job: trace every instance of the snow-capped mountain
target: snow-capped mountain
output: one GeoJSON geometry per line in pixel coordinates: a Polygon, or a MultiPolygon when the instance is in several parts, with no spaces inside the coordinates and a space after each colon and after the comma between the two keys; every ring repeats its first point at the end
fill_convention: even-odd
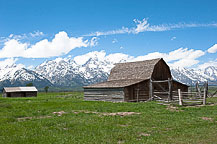
{"type": "MultiPolygon", "coordinates": [[[[36,68],[36,72],[43,75],[44,76],[54,84],[58,86],[59,85],[71,86],[71,84],[86,85],[106,80],[109,74],[111,69],[114,67],[115,63],[111,61],[107,60],[109,59],[99,60],[96,55],[96,57],[89,58],[84,64],[79,64],[75,61],[71,59],[59,59],[59,58],[55,60],[45,62],[37,67],[36,68]]],[[[189,85],[193,85],[197,82],[202,83],[209,80],[209,84],[213,84],[216,85],[217,83],[217,68],[213,66],[210,66],[204,69],[189,69],[178,67],[170,67],[174,79],[181,82],[189,85]]],[[[123,62],[126,60],[121,60],[117,62],[123,62]]]]}
{"type": "MultiPolygon", "coordinates": [[[[108,58],[106,59],[101,59],[96,55],[95,55],[79,63],[75,59],[67,58],[58,58],[54,60],[46,61],[35,68],[35,70],[29,70],[20,65],[15,65],[15,64],[8,66],[0,67],[0,87],[7,86],[20,86],[24,85],[29,82],[33,82],[35,86],[42,88],[45,86],[66,87],[82,86],[103,81],[107,79],[111,69],[114,67],[115,63],[121,62],[125,62],[127,59],[121,59],[113,61],[113,60],[108,58]]],[[[201,83],[206,82],[204,81],[209,81],[209,84],[217,85],[217,67],[209,66],[203,69],[189,69],[177,67],[170,67],[174,79],[183,83],[190,85],[194,85],[197,81],[201,83]]]]}
{"type": "Polygon", "coordinates": [[[44,77],[40,75],[34,71],[26,69],[21,65],[11,64],[13,65],[7,65],[3,67],[0,67],[0,88],[7,86],[24,86],[29,83],[31,82],[35,84],[35,86],[39,87],[43,87],[47,85],[50,86],[52,86],[52,83],[44,77]]]}
{"type": "Polygon", "coordinates": [[[177,67],[170,67],[171,71],[172,74],[174,79],[176,79],[176,80],[189,85],[194,85],[196,82],[203,83],[206,81],[207,81],[212,85],[216,85],[217,83],[217,67],[211,66],[208,67],[204,69],[189,69],[177,67]]]}
{"type": "Polygon", "coordinates": [[[107,79],[108,75],[108,68],[110,71],[111,67],[111,66],[101,61],[99,61],[96,57],[95,59],[91,58],[86,62],[82,65],[77,64],[74,60],[70,59],[65,59],[59,58],[51,61],[47,61],[36,67],[35,71],[40,74],[42,75],[46,78],[52,83],[57,86],[61,86],[68,87],[78,85],[82,86],[83,85],[87,85],[93,83],[104,81],[107,79]]]}

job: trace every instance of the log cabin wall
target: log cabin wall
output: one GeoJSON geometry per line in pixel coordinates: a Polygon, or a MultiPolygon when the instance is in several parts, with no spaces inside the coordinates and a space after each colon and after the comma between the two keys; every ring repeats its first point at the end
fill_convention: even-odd
{"type": "Polygon", "coordinates": [[[125,91],[125,101],[137,101],[137,97],[138,95],[138,100],[140,101],[144,101],[148,99],[149,97],[149,81],[147,80],[142,82],[126,87],[124,93],[125,91]]]}
{"type": "Polygon", "coordinates": [[[2,94],[7,97],[36,97],[37,96],[37,92],[9,92],[2,94]]]}
{"type": "Polygon", "coordinates": [[[188,92],[188,86],[184,84],[180,83],[176,81],[173,81],[173,85],[172,90],[174,91],[178,91],[178,89],[179,89],[184,92],[188,92]]]}
{"type": "Polygon", "coordinates": [[[93,101],[106,101],[119,102],[123,102],[124,100],[124,88],[98,88],[92,89],[94,88],[88,88],[90,89],[85,88],[84,91],[84,100],[93,101]]]}

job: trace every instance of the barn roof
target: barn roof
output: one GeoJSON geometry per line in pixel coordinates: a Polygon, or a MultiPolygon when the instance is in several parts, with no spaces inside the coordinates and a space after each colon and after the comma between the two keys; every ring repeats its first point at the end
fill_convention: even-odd
{"type": "Polygon", "coordinates": [[[138,83],[142,81],[145,81],[143,80],[128,79],[126,80],[118,80],[108,81],[104,82],[91,85],[83,87],[86,88],[121,88],[132,85],[138,83]]]}
{"type": "Polygon", "coordinates": [[[118,80],[135,79],[141,79],[146,80],[151,78],[155,65],[162,59],[160,58],[156,59],[141,61],[134,62],[120,63],[116,64],[114,68],[111,71],[110,75],[108,79],[108,81],[118,80]]]}
{"type": "Polygon", "coordinates": [[[35,91],[39,91],[35,88],[37,87],[32,86],[30,87],[6,87],[2,88],[6,91],[4,92],[26,92],[35,91]]]}

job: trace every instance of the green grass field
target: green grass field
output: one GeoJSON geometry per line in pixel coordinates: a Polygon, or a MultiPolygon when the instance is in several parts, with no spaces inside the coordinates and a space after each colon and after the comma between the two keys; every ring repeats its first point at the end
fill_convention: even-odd
{"type": "Polygon", "coordinates": [[[83,93],[80,92],[66,93],[39,93],[38,98],[0,98],[0,143],[5,144],[43,143],[44,144],[50,143],[54,144],[71,143],[123,143],[127,143],[131,144],[138,143],[165,143],[184,144],[188,143],[193,144],[217,144],[217,98],[211,98],[207,101],[215,104],[197,107],[178,107],[162,105],[157,104],[157,102],[136,103],[122,103],[100,102],[93,102],[83,101],[83,93]],[[117,112],[136,112],[136,114],[123,116],[117,115],[117,112]],[[54,112],[61,112],[58,114],[54,114],[54,112]]]}

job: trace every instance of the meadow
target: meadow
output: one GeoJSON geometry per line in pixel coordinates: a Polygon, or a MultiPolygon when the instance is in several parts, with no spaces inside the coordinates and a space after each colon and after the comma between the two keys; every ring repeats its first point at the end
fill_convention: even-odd
{"type": "Polygon", "coordinates": [[[4,144],[45,143],[59,144],[66,143],[113,143],[111,144],[120,143],[149,143],[151,144],[162,143],[187,144],[185,143],[198,144],[217,143],[217,97],[207,99],[209,105],[203,106],[188,106],[162,105],[157,102],[121,103],[84,101],[82,92],[51,93],[39,93],[38,97],[30,98],[0,98],[0,143],[4,144]]]}

